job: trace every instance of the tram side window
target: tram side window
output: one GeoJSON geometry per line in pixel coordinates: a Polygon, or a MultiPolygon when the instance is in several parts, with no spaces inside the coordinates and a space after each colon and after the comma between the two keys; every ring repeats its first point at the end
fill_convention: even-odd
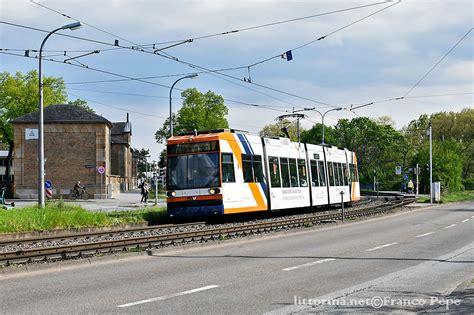
{"type": "Polygon", "coordinates": [[[262,165],[262,160],[260,155],[250,155],[242,154],[243,174],[244,182],[263,182],[264,180],[262,165]]]}
{"type": "Polygon", "coordinates": [[[334,171],[335,182],[335,186],[341,186],[340,177],[340,163],[333,163],[334,171]]]}
{"type": "Polygon", "coordinates": [[[347,166],[348,165],[344,163],[343,166],[343,172],[346,186],[347,185],[351,184],[350,183],[350,178],[347,166]]]}
{"type": "Polygon", "coordinates": [[[260,155],[253,155],[253,161],[254,181],[257,182],[264,182],[263,168],[262,165],[262,159],[260,155]]]}
{"type": "Polygon", "coordinates": [[[341,186],[347,185],[348,183],[347,179],[345,175],[345,165],[344,163],[340,163],[340,168],[341,180],[340,180],[341,182],[341,186]]]}
{"type": "Polygon", "coordinates": [[[242,157],[243,171],[244,182],[253,182],[253,178],[252,161],[251,155],[244,155],[243,153],[242,157]]]}
{"type": "Polygon", "coordinates": [[[340,178],[339,182],[340,186],[344,186],[345,185],[343,173],[343,165],[342,163],[338,163],[339,178],[340,178]]]}
{"type": "Polygon", "coordinates": [[[297,168],[296,159],[289,158],[290,179],[290,183],[291,187],[298,187],[298,181],[297,168]]]}
{"type": "Polygon", "coordinates": [[[354,177],[356,182],[360,181],[359,180],[359,178],[357,166],[358,165],[354,164],[354,177]]]}
{"type": "Polygon", "coordinates": [[[290,178],[289,167],[288,158],[280,158],[281,173],[282,179],[282,187],[290,187],[290,178]]]}
{"type": "Polygon", "coordinates": [[[329,185],[332,186],[336,186],[334,172],[333,166],[333,162],[328,162],[328,169],[329,185]]]}
{"type": "Polygon", "coordinates": [[[269,164],[271,187],[276,188],[277,188],[281,187],[280,172],[278,157],[270,157],[268,158],[269,164]]]}
{"type": "Polygon", "coordinates": [[[299,182],[299,186],[302,187],[308,187],[307,173],[306,166],[306,161],[303,159],[298,159],[298,166],[299,182]]]}
{"type": "Polygon", "coordinates": [[[235,181],[235,174],[234,169],[233,154],[227,153],[222,153],[222,176],[223,182],[228,183],[234,183],[235,181]]]}
{"type": "Polygon", "coordinates": [[[318,161],[319,180],[320,187],[321,186],[326,186],[326,174],[325,170],[324,163],[323,161],[318,161]]]}
{"type": "Polygon", "coordinates": [[[312,187],[316,187],[320,186],[319,178],[319,174],[317,165],[318,165],[316,160],[311,160],[310,163],[311,174],[312,182],[312,187]]]}

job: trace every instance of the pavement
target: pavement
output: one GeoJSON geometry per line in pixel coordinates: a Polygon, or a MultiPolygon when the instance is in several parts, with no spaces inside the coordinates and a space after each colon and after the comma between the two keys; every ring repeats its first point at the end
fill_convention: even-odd
{"type": "Polygon", "coordinates": [[[65,265],[55,268],[16,274],[4,274],[0,276],[0,290],[2,298],[0,313],[16,314],[33,313],[134,313],[247,314],[328,313],[395,312],[446,312],[457,309],[461,313],[472,313],[474,309],[472,285],[459,291],[460,285],[474,279],[474,201],[465,203],[433,206],[379,218],[319,229],[312,229],[216,243],[210,245],[156,250],[148,255],[126,256],[74,266],[65,265]]]}
{"type": "MultiPolygon", "coordinates": [[[[120,193],[116,198],[110,199],[100,199],[78,200],[71,201],[69,200],[64,200],[65,202],[79,205],[88,210],[93,211],[101,211],[105,212],[120,211],[130,211],[142,209],[146,207],[154,206],[155,200],[150,200],[149,198],[146,204],[140,202],[141,198],[140,189],[136,189],[129,191],[120,193]]],[[[20,208],[35,205],[38,200],[31,200],[21,199],[19,200],[7,200],[7,202],[15,202],[15,207],[20,208]]],[[[158,207],[166,207],[166,199],[158,199],[158,207]]]]}

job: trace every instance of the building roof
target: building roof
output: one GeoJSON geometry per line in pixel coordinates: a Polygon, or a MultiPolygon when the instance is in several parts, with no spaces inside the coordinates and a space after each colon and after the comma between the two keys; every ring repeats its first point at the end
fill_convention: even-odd
{"type": "Polygon", "coordinates": [[[124,144],[128,145],[129,144],[128,141],[125,140],[120,137],[114,136],[112,134],[111,139],[111,143],[114,144],[124,144]]]}
{"type": "MultiPolygon", "coordinates": [[[[65,104],[57,104],[53,105],[50,105],[44,108],[44,123],[104,123],[108,125],[112,128],[112,123],[105,118],[94,113],[89,112],[81,107],[80,106],[65,104]]],[[[17,118],[12,120],[12,123],[37,123],[39,118],[39,111],[35,111],[23,116],[17,118]]]]}
{"type": "Polygon", "coordinates": [[[113,126],[111,130],[111,134],[114,135],[121,135],[125,133],[133,133],[131,132],[132,130],[131,123],[127,121],[128,122],[113,122],[112,124],[113,126]]]}

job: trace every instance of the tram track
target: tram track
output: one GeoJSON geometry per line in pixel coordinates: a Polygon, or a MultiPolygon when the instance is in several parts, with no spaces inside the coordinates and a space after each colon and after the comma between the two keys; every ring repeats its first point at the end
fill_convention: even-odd
{"type": "MultiPolygon", "coordinates": [[[[276,231],[309,226],[326,221],[337,221],[342,219],[342,211],[334,211],[329,213],[290,218],[280,218],[271,221],[255,223],[246,223],[238,225],[223,224],[219,227],[205,226],[203,222],[156,226],[95,233],[83,233],[81,237],[89,238],[91,242],[83,241],[75,244],[61,245],[53,245],[59,240],[80,238],[80,235],[67,235],[1,242],[0,247],[25,244],[25,242],[36,244],[47,242],[52,245],[43,246],[17,250],[0,252],[0,265],[6,266],[14,264],[19,264],[70,259],[135,250],[137,251],[196,242],[204,242],[276,231]],[[125,233],[129,233],[133,230],[143,232],[151,229],[165,231],[169,229],[170,231],[154,235],[136,236],[98,241],[94,239],[98,236],[125,233]],[[179,227],[186,230],[180,232],[179,227]],[[197,229],[191,230],[194,225],[197,229]]],[[[382,213],[412,203],[414,199],[392,201],[379,205],[345,211],[345,219],[352,219],[382,213]]]]}

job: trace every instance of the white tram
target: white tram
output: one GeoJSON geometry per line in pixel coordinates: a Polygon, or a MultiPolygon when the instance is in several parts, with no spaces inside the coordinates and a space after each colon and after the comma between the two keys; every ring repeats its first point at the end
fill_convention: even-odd
{"type": "Polygon", "coordinates": [[[220,130],[180,135],[168,139],[167,144],[168,159],[167,164],[167,197],[168,215],[175,217],[222,215],[263,211],[275,211],[285,209],[308,208],[341,203],[341,191],[344,203],[359,201],[360,195],[356,157],[354,152],[334,147],[291,142],[288,138],[264,138],[233,130],[220,130]]]}

